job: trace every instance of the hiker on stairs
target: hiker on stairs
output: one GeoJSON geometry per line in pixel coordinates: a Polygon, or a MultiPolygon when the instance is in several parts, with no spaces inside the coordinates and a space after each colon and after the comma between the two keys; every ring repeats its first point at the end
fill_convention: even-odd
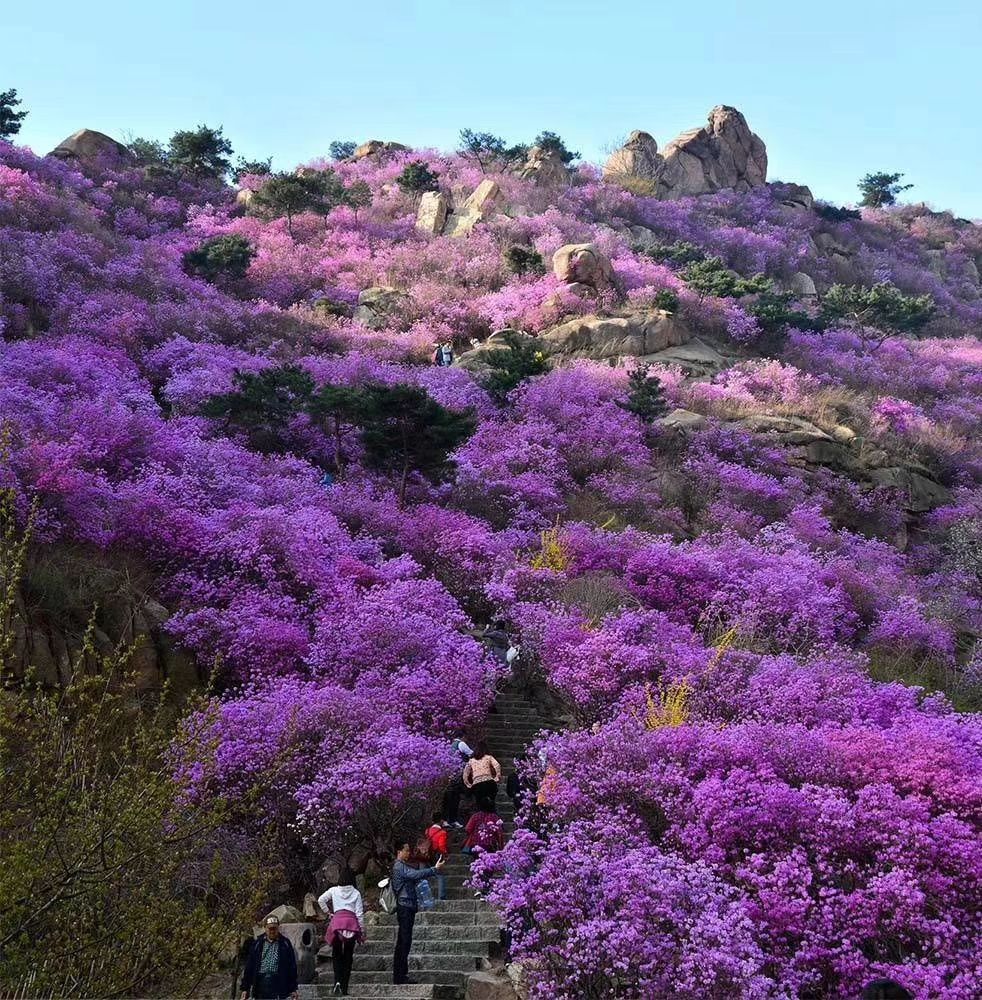
{"type": "Polygon", "coordinates": [[[442,858],[432,867],[414,869],[408,864],[412,848],[407,841],[399,841],[396,846],[396,860],[394,864],[391,879],[392,890],[395,896],[398,927],[393,963],[393,984],[412,983],[408,975],[408,959],[412,945],[414,924],[419,906],[416,888],[418,882],[440,873],[445,863],[442,858]]]}
{"type": "Polygon", "coordinates": [[[473,793],[475,800],[488,799],[493,802],[496,798],[499,784],[502,777],[502,771],[499,762],[487,752],[483,743],[478,745],[473,756],[466,765],[463,772],[463,784],[473,793]]]}
{"type": "Polygon", "coordinates": [[[458,829],[464,828],[459,819],[460,800],[465,790],[463,778],[463,771],[467,763],[473,755],[473,749],[460,737],[453,740],[452,746],[459,759],[459,770],[448,786],[444,796],[443,810],[447,824],[458,829]]]}
{"type": "MultiPolygon", "coordinates": [[[[433,821],[431,826],[425,831],[430,847],[430,860],[435,861],[447,856],[449,852],[448,847],[448,835],[444,825],[442,812],[435,812],[432,817],[433,821]]],[[[442,873],[437,873],[437,899],[443,901],[447,899],[447,882],[446,875],[442,873]]]]}
{"type": "Polygon", "coordinates": [[[364,908],[361,894],[355,886],[354,873],[347,867],[341,871],[338,885],[329,889],[316,900],[321,909],[332,914],[325,936],[325,943],[332,948],[332,957],[334,976],[334,995],[347,996],[352,967],[355,945],[364,943],[364,908]]]}
{"type": "Polygon", "coordinates": [[[466,836],[462,852],[471,855],[483,854],[500,850],[504,847],[504,830],[502,820],[497,816],[493,800],[479,799],[477,811],[469,818],[466,828],[466,836]]]}

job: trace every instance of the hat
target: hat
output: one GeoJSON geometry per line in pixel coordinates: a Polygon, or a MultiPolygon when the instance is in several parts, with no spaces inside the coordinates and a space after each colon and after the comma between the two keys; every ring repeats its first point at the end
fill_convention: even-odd
{"type": "Polygon", "coordinates": [[[278,917],[274,915],[270,915],[265,918],[264,923],[265,926],[273,925],[278,926],[280,922],[278,917]]]}

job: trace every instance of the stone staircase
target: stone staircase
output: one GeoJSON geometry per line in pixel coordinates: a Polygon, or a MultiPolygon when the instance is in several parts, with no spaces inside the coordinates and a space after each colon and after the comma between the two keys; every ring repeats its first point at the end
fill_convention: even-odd
{"type": "MultiPolygon", "coordinates": [[[[397,929],[395,916],[383,913],[366,915],[366,944],[356,949],[348,996],[356,1000],[460,1000],[464,995],[468,975],[486,967],[492,947],[500,942],[500,922],[494,910],[464,885],[471,871],[468,857],[460,853],[463,832],[450,830],[450,854],[444,869],[448,886],[448,901],[436,902],[434,909],[417,914],[409,975],[419,984],[399,985],[392,984],[392,962],[397,929]]],[[[512,805],[503,788],[516,758],[545,722],[532,703],[515,693],[507,692],[497,697],[496,711],[488,716],[485,731],[488,751],[500,761],[504,775],[497,799],[497,809],[509,837],[514,828],[512,805]]],[[[318,983],[299,987],[302,1000],[331,997],[334,984],[330,949],[323,945],[318,955],[318,983]]],[[[431,888],[436,891],[436,879],[432,879],[431,888]]]]}

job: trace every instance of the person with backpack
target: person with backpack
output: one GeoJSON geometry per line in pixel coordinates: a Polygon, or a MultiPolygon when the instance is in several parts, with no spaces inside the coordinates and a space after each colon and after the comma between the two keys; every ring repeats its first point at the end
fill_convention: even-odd
{"type": "Polygon", "coordinates": [[[493,801],[481,799],[478,804],[478,810],[468,820],[464,845],[462,849],[463,853],[473,855],[501,850],[504,846],[504,832],[502,820],[497,816],[493,801]]]}
{"type": "MultiPolygon", "coordinates": [[[[447,856],[448,852],[448,836],[443,824],[443,814],[435,811],[432,818],[432,825],[425,831],[430,847],[430,857],[431,861],[447,856]]],[[[447,882],[445,874],[437,873],[437,898],[442,901],[447,899],[447,882]]]]}
{"type": "Polygon", "coordinates": [[[334,995],[347,996],[353,961],[353,955],[356,944],[364,943],[365,937],[363,929],[364,908],[361,894],[355,886],[355,878],[350,868],[346,867],[340,873],[338,885],[329,889],[318,898],[317,903],[322,910],[332,915],[325,934],[325,943],[332,948],[332,960],[335,984],[334,995]]]}
{"type": "Polygon", "coordinates": [[[479,744],[472,757],[465,766],[463,773],[463,782],[466,788],[470,790],[476,800],[485,799],[495,802],[498,786],[502,777],[501,765],[494,757],[487,753],[483,744],[479,744]]]}
{"type": "Polygon", "coordinates": [[[408,977],[408,958],[412,944],[414,926],[419,904],[416,888],[418,883],[439,873],[446,862],[441,858],[433,867],[413,868],[409,863],[411,848],[408,841],[402,840],[396,842],[396,856],[390,881],[391,889],[395,899],[398,928],[393,963],[393,984],[415,983],[408,977]]]}
{"type": "Polygon", "coordinates": [[[465,789],[463,778],[463,768],[473,755],[473,749],[459,736],[452,741],[453,750],[458,756],[460,767],[456,776],[450,782],[444,795],[443,810],[448,824],[458,829],[462,829],[463,825],[459,820],[460,801],[465,789]]]}

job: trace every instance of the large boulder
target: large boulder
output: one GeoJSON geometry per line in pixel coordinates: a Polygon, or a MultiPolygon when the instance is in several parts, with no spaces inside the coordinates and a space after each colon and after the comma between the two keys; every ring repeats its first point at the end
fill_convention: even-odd
{"type": "Polygon", "coordinates": [[[438,191],[424,192],[421,197],[417,213],[416,228],[421,232],[433,235],[442,233],[449,213],[450,205],[449,198],[445,193],[438,191]]]}
{"type": "Polygon", "coordinates": [[[604,360],[627,356],[639,357],[655,353],[668,347],[685,343],[692,338],[692,331],[673,315],[660,310],[653,310],[613,317],[583,316],[572,319],[542,333],[538,338],[544,353],[556,359],[581,358],[604,360]]]}
{"type": "Polygon", "coordinates": [[[514,985],[509,977],[496,975],[488,972],[477,972],[470,974],[467,978],[465,1000],[517,1000],[518,996],[514,985]]]}
{"type": "Polygon", "coordinates": [[[98,131],[89,129],[80,129],[59,143],[48,155],[65,160],[74,160],[86,165],[117,164],[133,161],[135,157],[126,146],[107,135],[98,131]]]}
{"type": "Polygon", "coordinates": [[[517,173],[522,179],[531,180],[537,185],[546,186],[565,186],[569,184],[571,176],[571,172],[557,151],[543,148],[539,146],[532,146],[529,151],[526,160],[519,166],[517,173]]]}
{"type": "Polygon", "coordinates": [[[351,159],[358,160],[368,157],[380,159],[398,152],[408,151],[409,147],[399,143],[372,139],[356,147],[351,159]]]}
{"type": "Polygon", "coordinates": [[[743,192],[766,184],[767,159],[766,148],[762,140],[751,131],[743,115],[736,108],[720,105],[711,110],[706,126],[684,132],[665,147],[657,178],[657,198],[674,199],[731,189],[743,192]]]}
{"type": "Polygon", "coordinates": [[[704,415],[682,408],[676,408],[658,420],[659,425],[684,434],[694,433],[708,426],[708,420],[704,415]]]}
{"type": "Polygon", "coordinates": [[[449,235],[457,237],[468,235],[478,223],[482,222],[490,216],[501,206],[501,188],[493,179],[485,178],[448,221],[446,229],[449,235]]]}
{"type": "Polygon", "coordinates": [[[877,485],[898,490],[904,497],[904,508],[911,513],[924,513],[950,501],[952,495],[945,487],[917,471],[906,467],[888,467],[871,470],[870,477],[877,485]]]}
{"type": "Polygon", "coordinates": [[[615,285],[615,275],[609,259],[592,243],[563,245],[553,254],[553,271],[557,278],[567,285],[582,284],[598,291],[615,285]]]}
{"type": "Polygon", "coordinates": [[[409,301],[407,293],[399,289],[387,286],[372,286],[359,293],[358,306],[354,314],[355,320],[373,329],[379,329],[387,325],[403,311],[409,301]]]}
{"type": "Polygon", "coordinates": [[[631,133],[623,146],[613,152],[607,160],[603,170],[603,179],[615,181],[626,178],[636,178],[644,180],[655,181],[664,159],[659,153],[656,140],[647,132],[636,130],[631,133]]]}
{"type": "Polygon", "coordinates": [[[799,299],[807,300],[816,298],[818,293],[814,280],[807,274],[803,272],[796,272],[789,281],[788,286],[789,290],[799,299]]]}

